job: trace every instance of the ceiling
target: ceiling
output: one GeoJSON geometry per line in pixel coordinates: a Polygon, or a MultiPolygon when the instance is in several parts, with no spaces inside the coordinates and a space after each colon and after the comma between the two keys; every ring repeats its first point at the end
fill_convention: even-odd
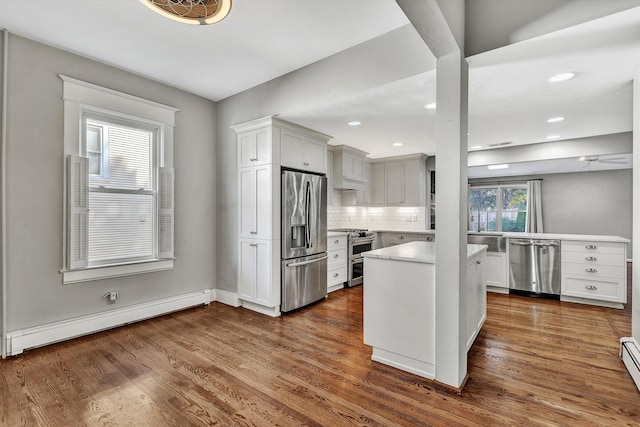
{"type": "MultiPolygon", "coordinates": [[[[191,26],[172,21],[154,13],[137,0],[0,0],[0,25],[15,34],[58,47],[143,75],[216,101],[270,80],[408,24],[408,20],[393,0],[235,0],[229,17],[213,26],[191,26]]],[[[469,57],[469,147],[493,148],[495,144],[521,145],[548,142],[547,136],[557,135],[557,140],[631,131],[632,80],[640,65],[640,6],[491,50],[469,57]],[[576,78],[567,82],[550,84],[546,79],[565,70],[576,73],[576,78]],[[546,119],[559,116],[566,118],[561,123],[547,123],[546,119]]],[[[280,117],[333,136],[332,145],[346,144],[367,152],[374,158],[421,152],[432,155],[435,151],[434,136],[435,110],[426,110],[423,105],[435,101],[435,70],[425,70],[422,74],[302,110],[281,112],[280,117]],[[348,120],[362,121],[359,127],[346,126],[348,120]]],[[[549,173],[574,167],[575,159],[547,163],[549,173]]],[[[576,0],[562,0],[562,6],[583,4],[576,0]]],[[[545,11],[535,18],[542,22],[551,15],[545,11]]],[[[558,22],[559,7],[552,18],[558,22]]],[[[545,6],[550,11],[552,2],[546,1],[545,6]]]]}

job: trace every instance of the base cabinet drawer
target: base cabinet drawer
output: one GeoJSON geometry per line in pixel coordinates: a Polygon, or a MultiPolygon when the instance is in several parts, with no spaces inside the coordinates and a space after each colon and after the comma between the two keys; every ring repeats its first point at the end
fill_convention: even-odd
{"type": "Polygon", "coordinates": [[[339,236],[328,236],[327,239],[327,247],[328,251],[330,251],[334,249],[343,247],[346,248],[347,246],[348,239],[346,235],[343,235],[339,236]]]}
{"type": "Polygon", "coordinates": [[[609,242],[572,241],[566,240],[562,242],[562,251],[575,252],[579,252],[587,254],[601,254],[605,253],[620,254],[625,254],[625,243],[609,242]]]}
{"type": "Polygon", "coordinates": [[[598,300],[625,303],[625,286],[624,279],[619,280],[603,278],[597,279],[593,279],[586,277],[580,277],[562,274],[562,295],[598,300]]]}
{"type": "Polygon", "coordinates": [[[341,267],[330,269],[329,268],[327,278],[328,282],[328,286],[343,283],[347,281],[347,266],[341,266],[341,267]]]}
{"type": "Polygon", "coordinates": [[[562,262],[561,267],[561,273],[576,276],[584,276],[596,279],[624,279],[625,275],[625,267],[621,266],[601,265],[590,265],[583,263],[572,263],[562,262]]]}
{"type": "Polygon", "coordinates": [[[329,269],[340,266],[346,265],[347,259],[347,252],[346,248],[337,248],[339,249],[329,250],[328,255],[328,265],[329,269]]]}
{"type": "Polygon", "coordinates": [[[574,263],[578,264],[581,263],[590,266],[604,265],[613,266],[624,266],[626,262],[624,253],[601,253],[575,252],[563,251],[561,259],[563,263],[574,263]]]}

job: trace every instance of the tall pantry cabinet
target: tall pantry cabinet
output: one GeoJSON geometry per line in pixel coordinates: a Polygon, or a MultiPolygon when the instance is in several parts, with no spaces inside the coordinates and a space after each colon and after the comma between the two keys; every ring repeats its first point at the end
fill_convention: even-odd
{"type": "Polygon", "coordinates": [[[243,307],[272,316],[280,316],[281,290],[281,270],[280,266],[281,254],[281,197],[281,166],[319,173],[326,173],[328,136],[273,117],[267,117],[231,127],[237,134],[237,191],[239,208],[238,213],[238,297],[243,307]]]}

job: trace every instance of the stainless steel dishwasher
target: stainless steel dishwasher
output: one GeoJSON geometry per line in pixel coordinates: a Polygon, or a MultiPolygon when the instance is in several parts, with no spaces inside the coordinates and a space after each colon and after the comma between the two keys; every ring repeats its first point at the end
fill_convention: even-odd
{"type": "Polygon", "coordinates": [[[510,293],[558,299],[560,295],[560,240],[534,239],[509,239],[509,283],[510,293]]]}

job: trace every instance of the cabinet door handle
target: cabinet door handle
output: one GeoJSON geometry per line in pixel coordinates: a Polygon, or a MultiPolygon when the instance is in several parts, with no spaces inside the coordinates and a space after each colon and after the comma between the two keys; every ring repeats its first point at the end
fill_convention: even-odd
{"type": "Polygon", "coordinates": [[[598,271],[594,268],[586,268],[585,271],[589,273],[595,273],[598,271]]]}
{"type": "Polygon", "coordinates": [[[586,245],[585,248],[586,249],[597,249],[597,246],[596,245],[588,244],[590,245],[586,245]]]}
{"type": "Polygon", "coordinates": [[[398,239],[402,239],[401,240],[405,238],[403,237],[405,236],[402,235],[398,236],[398,239]]]}
{"type": "Polygon", "coordinates": [[[585,260],[588,261],[597,261],[597,258],[592,256],[588,256],[590,257],[586,257],[585,260]]]}
{"type": "Polygon", "coordinates": [[[250,234],[256,235],[259,233],[256,231],[251,231],[250,234]]]}
{"type": "Polygon", "coordinates": [[[250,158],[250,161],[256,161],[259,159],[255,158],[250,158]]]}
{"type": "Polygon", "coordinates": [[[305,162],[302,164],[305,166],[309,166],[309,163],[305,162]]]}
{"type": "Polygon", "coordinates": [[[479,260],[475,263],[480,264],[482,263],[481,260],[479,260]]]}
{"type": "Polygon", "coordinates": [[[339,242],[339,240],[337,239],[333,241],[335,242],[333,243],[338,244],[339,242]]]}
{"type": "Polygon", "coordinates": [[[250,244],[251,247],[257,247],[257,244],[252,244],[254,243],[250,244]]]}
{"type": "Polygon", "coordinates": [[[336,278],[340,275],[338,273],[334,273],[333,277],[336,278]]]}
{"type": "Polygon", "coordinates": [[[590,290],[597,290],[597,286],[593,285],[585,285],[585,289],[590,290]]]}
{"type": "Polygon", "coordinates": [[[336,253],[334,256],[334,259],[339,257],[338,253],[337,255],[336,253]]]}

